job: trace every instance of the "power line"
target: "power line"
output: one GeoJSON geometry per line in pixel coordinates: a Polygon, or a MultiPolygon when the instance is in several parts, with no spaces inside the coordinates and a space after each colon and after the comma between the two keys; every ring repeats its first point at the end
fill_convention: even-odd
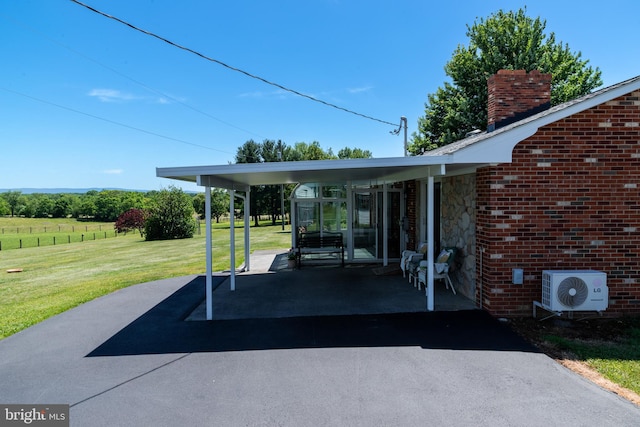
{"type": "Polygon", "coordinates": [[[79,114],[99,120],[143,133],[183,144],[227,154],[234,154],[229,152],[194,143],[177,138],[171,137],[123,123],[108,119],[78,110],[49,101],[38,98],[4,87],[0,86],[0,89],[35,101],[79,114]]]}
{"type": "Polygon", "coordinates": [[[135,26],[121,19],[98,10],[77,0],[69,0],[93,12],[122,24],[134,30],[157,39],[177,48],[196,55],[208,61],[215,63],[233,71],[238,72],[246,76],[260,81],[264,83],[278,88],[285,91],[324,105],[333,108],[367,119],[396,127],[397,124],[350,110],[289,88],[238,68],[229,65],[223,62],[194,50],[171,41],[154,33],[135,26]]]}
{"type": "Polygon", "coordinates": [[[268,139],[261,135],[220,119],[204,111],[198,109],[178,99],[149,86],[111,67],[106,65],[91,57],[64,44],[21,22],[16,21],[0,15],[0,17],[16,25],[19,25],[35,34],[36,34],[70,51],[75,54],[104,68],[140,86],[149,91],[157,94],[205,116],[228,126],[255,136],[265,139],[268,139]]]}

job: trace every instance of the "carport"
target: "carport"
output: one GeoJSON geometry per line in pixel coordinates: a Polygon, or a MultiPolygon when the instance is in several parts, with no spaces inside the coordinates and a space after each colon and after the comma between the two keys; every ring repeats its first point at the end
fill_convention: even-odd
{"type": "MultiPolygon", "coordinates": [[[[211,218],[210,196],[212,187],[226,189],[230,195],[230,213],[233,218],[234,201],[236,196],[243,200],[245,213],[250,211],[250,186],[306,183],[344,183],[349,193],[355,188],[382,188],[382,220],[385,224],[389,219],[386,213],[390,203],[387,190],[393,184],[414,180],[426,184],[420,186],[419,226],[421,239],[430,243],[430,248],[427,252],[427,262],[432,266],[434,259],[434,178],[443,176],[467,173],[482,164],[462,162],[451,154],[441,156],[421,156],[396,158],[324,160],[316,161],[279,162],[157,168],[156,175],[160,177],[196,183],[204,188],[206,204],[206,318],[210,321],[213,317],[212,291],[211,218]]],[[[433,269],[428,269],[425,293],[427,310],[434,311],[433,269]]],[[[245,215],[244,225],[245,241],[245,270],[251,270],[250,253],[250,238],[249,215],[245,215]]],[[[235,290],[236,277],[234,253],[234,227],[230,227],[231,262],[230,271],[230,289],[235,290]]],[[[384,244],[382,262],[385,267],[389,262],[387,243],[388,236],[384,234],[381,240],[384,244]]],[[[389,227],[385,226],[381,229],[386,233],[389,227]]],[[[348,222],[347,227],[353,226],[348,222]]]]}

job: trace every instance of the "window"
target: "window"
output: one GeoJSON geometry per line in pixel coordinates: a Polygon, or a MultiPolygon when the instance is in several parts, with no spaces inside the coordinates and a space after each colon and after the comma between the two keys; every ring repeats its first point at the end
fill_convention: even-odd
{"type": "Polygon", "coordinates": [[[299,233],[316,231],[337,232],[347,231],[347,203],[346,198],[347,192],[345,184],[329,183],[330,184],[308,183],[298,185],[294,192],[293,197],[296,215],[296,226],[299,233]]]}

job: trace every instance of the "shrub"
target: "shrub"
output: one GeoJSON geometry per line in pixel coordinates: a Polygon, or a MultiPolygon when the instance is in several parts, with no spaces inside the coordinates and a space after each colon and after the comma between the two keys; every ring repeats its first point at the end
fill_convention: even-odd
{"type": "Polygon", "coordinates": [[[114,226],[118,233],[125,232],[125,233],[132,230],[138,230],[144,238],[145,221],[147,217],[147,212],[141,209],[132,208],[121,214],[117,219],[114,226]]]}
{"type": "Polygon", "coordinates": [[[193,237],[196,227],[196,222],[194,218],[194,211],[191,198],[180,189],[175,187],[170,187],[169,189],[160,191],[156,196],[148,217],[145,222],[145,236],[146,240],[164,240],[189,238],[193,237]]]}

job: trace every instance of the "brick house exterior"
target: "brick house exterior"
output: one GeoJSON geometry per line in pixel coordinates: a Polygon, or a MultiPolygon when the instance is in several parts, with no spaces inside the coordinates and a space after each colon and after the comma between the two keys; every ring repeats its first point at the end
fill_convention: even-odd
{"type": "Polygon", "coordinates": [[[500,72],[489,80],[488,131],[481,136],[437,150],[434,155],[461,154],[470,149],[505,150],[504,146],[493,142],[502,127],[501,139],[525,126],[540,124],[529,137],[513,137],[511,161],[477,168],[466,176],[442,178],[442,219],[443,237],[462,234],[460,228],[445,217],[446,211],[469,212],[475,225],[472,245],[466,242],[467,251],[459,275],[474,269],[473,278],[457,276],[457,286],[481,307],[498,316],[530,315],[533,301],[540,301],[542,270],[597,270],[606,272],[609,291],[608,315],[640,314],[640,79],[636,78],[561,105],[549,109],[551,76],[534,71],[528,74],[519,70],[500,72]],[[475,199],[472,203],[443,195],[469,194],[470,185],[475,187],[475,199]],[[513,268],[524,269],[524,284],[512,284],[513,268]]]}
{"type": "MultiPolygon", "coordinates": [[[[401,245],[414,250],[420,242],[430,242],[433,250],[427,252],[427,260],[434,259],[440,247],[456,247],[455,266],[450,274],[457,292],[475,301],[476,306],[498,316],[530,315],[533,301],[541,301],[543,270],[598,270],[606,273],[609,296],[607,315],[640,314],[640,76],[597,91],[561,105],[550,106],[552,76],[535,71],[501,71],[488,79],[488,130],[473,132],[464,139],[418,156],[375,159],[353,159],[157,168],[157,176],[197,183],[208,191],[213,187],[248,193],[251,186],[286,183],[343,184],[346,194],[338,204],[322,195],[309,199],[318,206],[342,206],[354,216],[356,194],[394,195],[395,201],[383,196],[379,210],[370,202],[370,219],[380,215],[381,221],[373,221],[366,231],[375,237],[375,251],[362,246],[373,262],[398,262],[401,245]],[[513,284],[513,269],[523,269],[523,284],[513,284]]],[[[362,260],[356,254],[354,221],[346,220],[344,230],[348,262],[362,260]]],[[[427,274],[426,309],[434,309],[433,276],[427,274]]],[[[207,283],[211,283],[212,271],[207,267],[207,283]]],[[[249,245],[245,245],[245,257],[249,260],[249,245]]],[[[324,224],[319,213],[316,224],[324,224]]],[[[244,230],[248,237],[248,221],[244,230]]]]}

